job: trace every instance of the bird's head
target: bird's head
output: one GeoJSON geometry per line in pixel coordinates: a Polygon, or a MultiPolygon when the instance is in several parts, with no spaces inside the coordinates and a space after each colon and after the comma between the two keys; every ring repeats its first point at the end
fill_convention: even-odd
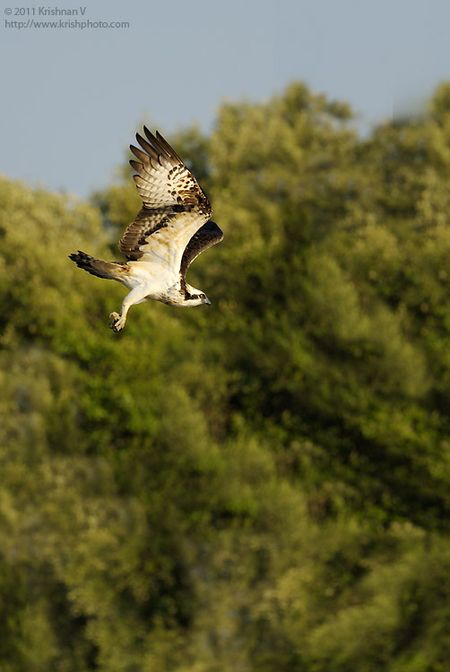
{"type": "Polygon", "coordinates": [[[205,293],[192,287],[188,286],[188,292],[189,290],[188,298],[186,298],[185,303],[186,306],[192,306],[192,307],[205,304],[206,305],[211,305],[211,302],[205,293]]]}
{"type": "Polygon", "coordinates": [[[211,305],[211,303],[210,299],[206,296],[207,295],[203,293],[201,294],[202,304],[211,305]]]}
{"type": "Polygon", "coordinates": [[[204,304],[210,307],[211,303],[211,302],[203,291],[196,295],[198,296],[193,296],[191,300],[192,301],[191,306],[201,306],[204,304]]]}

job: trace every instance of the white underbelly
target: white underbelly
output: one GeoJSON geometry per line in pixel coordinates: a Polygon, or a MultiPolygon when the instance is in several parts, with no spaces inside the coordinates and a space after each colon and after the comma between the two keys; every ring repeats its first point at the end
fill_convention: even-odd
{"type": "Polygon", "coordinates": [[[165,265],[151,262],[135,261],[137,262],[128,262],[128,267],[129,271],[123,281],[124,284],[131,289],[142,287],[148,294],[150,298],[156,295],[164,295],[172,288],[180,282],[179,274],[175,273],[165,265]]]}

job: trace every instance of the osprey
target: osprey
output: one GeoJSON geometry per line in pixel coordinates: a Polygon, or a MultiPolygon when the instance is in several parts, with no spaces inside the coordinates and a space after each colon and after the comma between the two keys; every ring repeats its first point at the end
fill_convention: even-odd
{"type": "Polygon", "coordinates": [[[123,301],[120,314],[116,312],[110,314],[110,326],[117,333],[124,328],[130,307],[150,299],[154,299],[173,306],[191,307],[211,303],[205,293],[187,284],[186,273],[191,263],[199,254],[222,240],[223,232],[210,218],[212,212],[209,200],[194,177],[170,145],[157,131],[155,136],[144,126],[145,137],[135,134],[141,149],[130,144],[130,149],[138,160],[129,160],[136,173],[133,177],[143,205],[133,222],[129,224],[119,242],[119,250],[127,257],[127,262],[107,261],[97,259],[81,251],[68,255],[78,267],[98,277],[115,280],[126,286],[130,291],[123,301]]]}

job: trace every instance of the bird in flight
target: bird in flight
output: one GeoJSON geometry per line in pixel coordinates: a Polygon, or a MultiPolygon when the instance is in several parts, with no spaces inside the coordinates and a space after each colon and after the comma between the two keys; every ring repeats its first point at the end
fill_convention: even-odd
{"type": "Polygon", "coordinates": [[[144,126],[145,138],[137,133],[136,138],[140,148],[130,145],[131,150],[137,160],[129,160],[136,173],[133,177],[143,204],[134,221],[129,224],[118,244],[119,249],[126,258],[126,262],[100,260],[80,251],[69,256],[80,268],[100,278],[117,280],[130,290],[123,301],[120,313],[114,312],[110,314],[110,327],[117,333],[124,328],[130,307],[150,299],[154,299],[173,306],[190,307],[211,303],[205,293],[187,283],[186,274],[191,263],[198,255],[223,239],[223,232],[210,218],[212,211],[209,200],[190,171],[166,140],[157,131],[155,136],[144,126]]]}

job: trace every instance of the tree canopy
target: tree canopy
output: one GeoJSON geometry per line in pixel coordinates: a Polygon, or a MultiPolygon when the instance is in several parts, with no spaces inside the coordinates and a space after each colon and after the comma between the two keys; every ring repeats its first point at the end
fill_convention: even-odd
{"type": "Polygon", "coordinates": [[[349,106],[312,92],[296,82],[264,104],[224,103],[210,136],[192,126],[169,138],[206,188],[225,241],[198,259],[188,273],[213,301],[212,308],[180,311],[155,303],[133,308],[126,331],[118,337],[107,330],[107,315],[119,302],[124,289],[78,272],[66,257],[77,248],[108,258],[122,230],[140,206],[126,168],[118,182],[84,202],[0,178],[0,376],[3,393],[0,402],[0,665],[2,672],[235,672],[444,672],[450,658],[450,544],[448,535],[450,448],[450,84],[438,87],[423,117],[388,121],[363,138],[355,131],[349,106]]]}

